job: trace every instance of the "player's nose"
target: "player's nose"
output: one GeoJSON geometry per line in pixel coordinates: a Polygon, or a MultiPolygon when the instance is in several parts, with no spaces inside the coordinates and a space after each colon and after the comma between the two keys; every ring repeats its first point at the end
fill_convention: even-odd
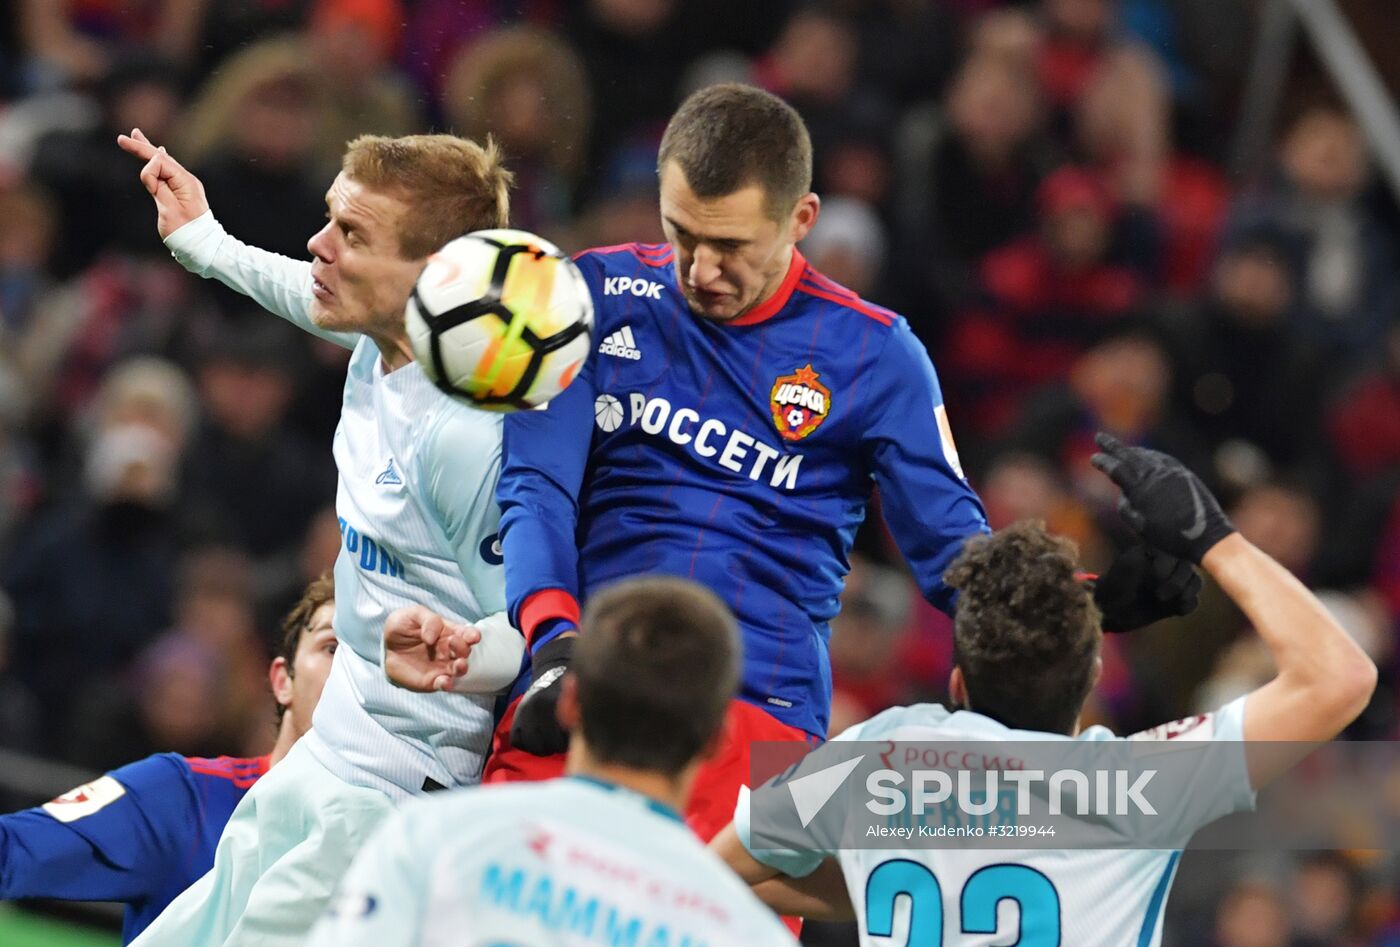
{"type": "Polygon", "coordinates": [[[332,224],[328,221],[322,229],[313,234],[307,243],[307,248],[310,253],[321,261],[328,263],[332,261],[332,251],[329,236],[332,224]]]}
{"type": "Polygon", "coordinates": [[[720,278],[719,256],[702,247],[697,247],[691,262],[689,276],[692,285],[702,289],[708,288],[720,278]]]}

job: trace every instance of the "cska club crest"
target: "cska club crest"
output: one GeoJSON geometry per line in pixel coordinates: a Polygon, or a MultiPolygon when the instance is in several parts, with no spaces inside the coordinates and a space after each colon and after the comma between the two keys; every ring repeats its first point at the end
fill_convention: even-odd
{"type": "Polygon", "coordinates": [[[819,382],[820,377],[810,363],[792,374],[778,377],[773,386],[770,399],[773,421],[782,438],[788,441],[800,441],[818,428],[827,417],[830,406],[830,390],[819,382]]]}

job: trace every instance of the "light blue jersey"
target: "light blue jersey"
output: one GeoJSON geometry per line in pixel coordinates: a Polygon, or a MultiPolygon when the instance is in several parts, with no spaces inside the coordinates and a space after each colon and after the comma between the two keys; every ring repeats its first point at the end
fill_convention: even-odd
{"type": "Polygon", "coordinates": [[[543,783],[485,787],[416,800],[388,819],[356,858],[326,916],[314,930],[310,943],[316,947],[394,947],[412,945],[508,945],[512,947],[591,947],[597,945],[688,947],[790,947],[796,943],[785,927],[718,858],[708,851],[673,811],[631,791],[587,778],[568,777],[543,783]]]}
{"type": "Polygon", "coordinates": [[[311,264],[252,248],[231,237],[208,211],[166,239],[178,262],[197,275],[216,278],[302,329],[352,351],[334,447],[338,478],[336,506],[343,544],[335,566],[336,594],[335,629],[340,645],[306,745],[328,771],[350,784],[377,789],[400,801],[429,788],[477,783],[493,730],[495,696],[509,686],[520,672],[524,641],[505,618],[504,573],[498,537],[500,512],[494,497],[501,456],[501,418],[441,394],[415,362],[387,373],[375,342],[359,334],[322,330],[311,321],[311,264]],[[473,650],[469,674],[456,683],[456,692],[419,694],[399,689],[385,678],[381,656],[384,621],[395,608],[416,602],[452,620],[475,623],[483,639],[473,650]]]}
{"type": "MultiPolygon", "coordinates": [[[[1165,839],[1171,848],[1144,849],[1012,850],[1001,848],[920,848],[823,852],[749,849],[756,859],[796,878],[811,874],[829,853],[839,860],[858,921],[862,945],[869,947],[937,947],[941,944],[963,947],[1016,943],[1022,947],[1151,947],[1160,943],[1163,908],[1184,846],[1197,829],[1229,813],[1251,809],[1255,803],[1243,750],[1243,696],[1215,713],[1175,722],[1125,739],[1102,727],[1091,727],[1073,738],[1044,732],[1011,729],[982,714],[930,704],[893,708],[843,732],[834,740],[932,743],[1167,740],[1235,742],[1239,748],[1208,757],[1217,764],[1192,773],[1189,792],[1178,794],[1152,839],[1165,839]]],[[[735,829],[746,847],[751,846],[749,795],[745,789],[736,808],[735,829]]]]}

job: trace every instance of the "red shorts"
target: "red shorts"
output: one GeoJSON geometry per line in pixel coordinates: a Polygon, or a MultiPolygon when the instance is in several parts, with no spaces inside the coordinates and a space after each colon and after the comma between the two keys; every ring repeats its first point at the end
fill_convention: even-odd
{"type": "MultiPolygon", "coordinates": [[[[740,786],[750,784],[750,746],[755,741],[814,742],[804,731],[783,723],[751,703],[734,699],[729,706],[724,725],[724,734],[714,755],[701,765],[686,814],[686,822],[702,840],[708,842],[732,820],[740,786]]],[[[565,756],[540,757],[512,748],[509,743],[509,732],[518,700],[510,705],[495,731],[492,750],[483,777],[484,783],[546,780],[563,775],[565,756]]]]}

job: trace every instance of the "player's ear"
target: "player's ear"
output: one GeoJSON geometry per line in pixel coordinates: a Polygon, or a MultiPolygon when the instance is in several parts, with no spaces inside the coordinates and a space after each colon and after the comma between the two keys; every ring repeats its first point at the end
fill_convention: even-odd
{"type": "Polygon", "coordinates": [[[1090,689],[1092,691],[1097,688],[1103,673],[1103,661],[1101,656],[1095,658],[1093,668],[1090,689]]]}
{"type": "Polygon", "coordinates": [[[571,733],[577,728],[581,716],[577,692],[577,681],[572,673],[566,673],[561,684],[561,689],[556,708],[556,718],[563,729],[571,733]]]}
{"type": "Polygon", "coordinates": [[[950,673],[948,690],[950,699],[956,708],[970,708],[970,702],[968,698],[965,681],[961,668],[955,665],[950,673]]]}
{"type": "Polygon", "coordinates": [[[802,240],[810,231],[818,218],[820,211],[820,199],[815,193],[809,192],[798,199],[789,219],[791,234],[791,239],[794,243],[802,240]]]}
{"type": "Polygon", "coordinates": [[[269,668],[269,681],[273,694],[279,705],[285,707],[290,706],[292,700],[293,688],[292,676],[285,658],[280,656],[272,661],[269,668]]]}

